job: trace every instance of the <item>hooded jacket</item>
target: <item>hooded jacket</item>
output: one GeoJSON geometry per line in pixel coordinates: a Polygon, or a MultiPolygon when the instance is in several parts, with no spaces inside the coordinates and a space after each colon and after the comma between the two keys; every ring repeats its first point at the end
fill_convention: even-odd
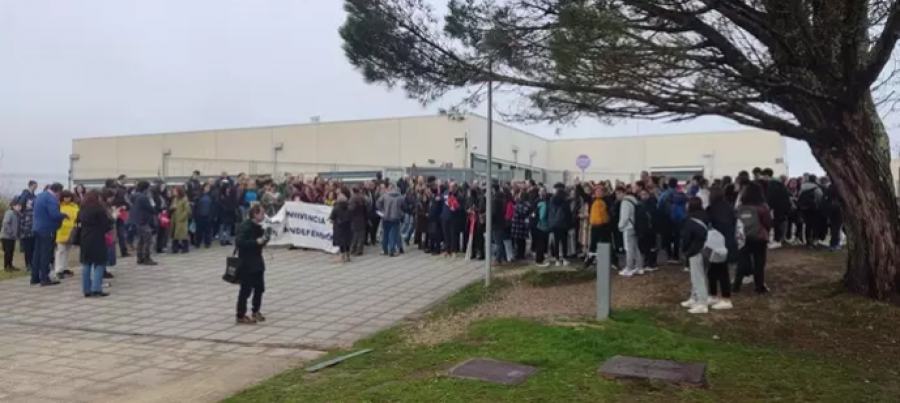
{"type": "Polygon", "coordinates": [[[768,183],[765,196],[767,204],[771,207],[775,215],[782,217],[787,215],[791,209],[791,193],[781,181],[776,179],[768,180],[768,183]]]}
{"type": "Polygon", "coordinates": [[[824,194],[821,188],[817,183],[809,182],[804,182],[801,186],[798,195],[799,200],[800,196],[806,192],[813,192],[813,198],[816,206],[822,205],[821,204],[824,194]]]}
{"type": "Polygon", "coordinates": [[[706,243],[709,221],[707,213],[703,210],[689,213],[681,232],[682,250],[685,257],[689,258],[696,255],[702,251],[706,243]],[[701,221],[703,224],[698,223],[697,220],[701,221]]]}
{"type": "Polygon", "coordinates": [[[381,196],[377,201],[377,209],[383,213],[383,221],[398,222],[403,218],[403,206],[405,199],[396,188],[395,188],[381,196]]]}
{"type": "Polygon", "coordinates": [[[571,206],[567,199],[565,191],[559,188],[550,201],[550,212],[549,210],[550,228],[553,230],[568,230],[572,221],[572,215],[571,206]]]}
{"type": "Polygon", "coordinates": [[[712,202],[706,210],[709,220],[709,224],[723,235],[725,239],[725,245],[728,251],[728,261],[731,262],[737,260],[738,248],[736,235],[736,215],[734,210],[726,199],[724,198],[712,202]]]}
{"type": "Polygon", "coordinates": [[[627,194],[622,200],[620,204],[620,212],[619,216],[618,227],[621,232],[632,231],[634,230],[635,211],[635,206],[639,202],[633,194],[627,194]]]}

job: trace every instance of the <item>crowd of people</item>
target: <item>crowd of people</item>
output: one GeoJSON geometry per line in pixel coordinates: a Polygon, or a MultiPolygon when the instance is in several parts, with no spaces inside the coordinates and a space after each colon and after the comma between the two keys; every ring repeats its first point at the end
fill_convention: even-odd
{"type": "MultiPolygon", "coordinates": [[[[732,308],[731,293],[740,290],[745,277],[751,277],[757,294],[770,292],[765,282],[766,250],[779,248],[786,243],[834,249],[841,248],[842,203],[827,179],[805,174],[802,178],[774,177],[771,169],[758,169],[711,180],[696,175],[688,183],[643,172],[635,183],[585,182],[547,187],[532,180],[492,183],[492,216],[488,218],[484,181],[460,182],[412,175],[393,181],[377,176],[371,180],[351,185],[338,180],[287,175],[279,182],[269,176],[221,175],[203,180],[197,171],[182,185],[169,187],[164,181],[138,181],[131,187],[126,176],[108,180],[103,188],[87,190],[82,184],[65,191],[60,183],[49,185],[40,194],[34,181],[9,205],[0,233],[4,254],[4,270],[15,271],[12,260],[17,241],[33,285],[50,286],[73,274],[67,266],[72,245],[79,245],[84,297],[103,297],[103,278],[115,277],[108,269],[116,264],[116,254],[123,258],[136,254],[137,265],[153,266],[155,253],[189,253],[191,248],[210,247],[215,239],[223,246],[236,244],[236,250],[252,261],[269,240],[259,233],[264,216],[276,214],[287,200],[332,206],[333,241],[344,263],[364,253],[366,246],[380,246],[383,255],[396,256],[412,245],[429,254],[454,257],[466,252],[472,259],[491,259],[494,266],[527,261],[540,266],[566,266],[573,260],[588,268],[596,262],[598,244],[610,246],[610,266],[625,278],[659,270],[658,257],[663,251],[670,265],[683,265],[692,275],[692,297],[682,304],[693,313],[732,308]],[[703,257],[711,229],[724,235],[727,261],[711,263],[703,257]],[[485,233],[489,219],[494,242],[490,251],[485,250],[485,233]],[[729,264],[738,266],[732,282],[729,264]]],[[[254,276],[242,286],[238,306],[238,323],[254,323],[264,320],[260,312],[264,265],[260,254],[254,276]],[[254,295],[253,315],[246,317],[246,299],[254,295]]]]}

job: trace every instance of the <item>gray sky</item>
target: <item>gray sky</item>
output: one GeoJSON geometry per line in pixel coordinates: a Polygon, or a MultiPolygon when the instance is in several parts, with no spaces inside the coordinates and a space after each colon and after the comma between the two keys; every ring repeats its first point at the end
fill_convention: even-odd
{"type": "MultiPolygon", "coordinates": [[[[0,187],[33,177],[42,182],[65,179],[72,138],[78,137],[238,127],[307,122],[311,116],[320,115],[324,121],[427,114],[435,112],[441,104],[425,109],[399,92],[365,84],[344,58],[337,30],[345,18],[340,0],[0,0],[0,148],[3,152],[0,187]]],[[[705,119],[676,125],[645,121],[609,126],[586,120],[561,130],[564,137],[607,136],[708,131],[736,129],[740,126],[718,119],[705,119]]],[[[787,157],[792,172],[821,171],[806,146],[789,140],[787,157]]],[[[556,127],[534,124],[524,129],[551,137],[556,127]]]]}

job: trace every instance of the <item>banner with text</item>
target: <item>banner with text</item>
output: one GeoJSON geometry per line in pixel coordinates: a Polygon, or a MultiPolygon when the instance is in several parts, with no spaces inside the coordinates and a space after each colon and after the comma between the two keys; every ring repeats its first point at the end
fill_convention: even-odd
{"type": "Polygon", "coordinates": [[[286,202],[280,211],[275,215],[266,219],[266,225],[273,230],[274,235],[270,241],[269,245],[291,245],[304,248],[316,249],[331,253],[338,253],[339,249],[333,245],[332,239],[333,235],[329,218],[332,210],[330,206],[311,204],[300,202],[286,202]]]}

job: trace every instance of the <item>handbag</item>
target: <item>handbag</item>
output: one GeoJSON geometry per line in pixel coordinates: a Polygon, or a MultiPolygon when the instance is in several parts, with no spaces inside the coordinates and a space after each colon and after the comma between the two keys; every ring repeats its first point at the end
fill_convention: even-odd
{"type": "Polygon", "coordinates": [[[232,255],[226,258],[226,265],[225,272],[222,277],[223,281],[232,284],[238,284],[240,281],[240,270],[241,262],[237,255],[237,249],[236,247],[232,255]]]}
{"type": "Polygon", "coordinates": [[[79,224],[75,224],[77,225],[71,229],[67,244],[73,246],[81,246],[81,228],[79,224]]]}

